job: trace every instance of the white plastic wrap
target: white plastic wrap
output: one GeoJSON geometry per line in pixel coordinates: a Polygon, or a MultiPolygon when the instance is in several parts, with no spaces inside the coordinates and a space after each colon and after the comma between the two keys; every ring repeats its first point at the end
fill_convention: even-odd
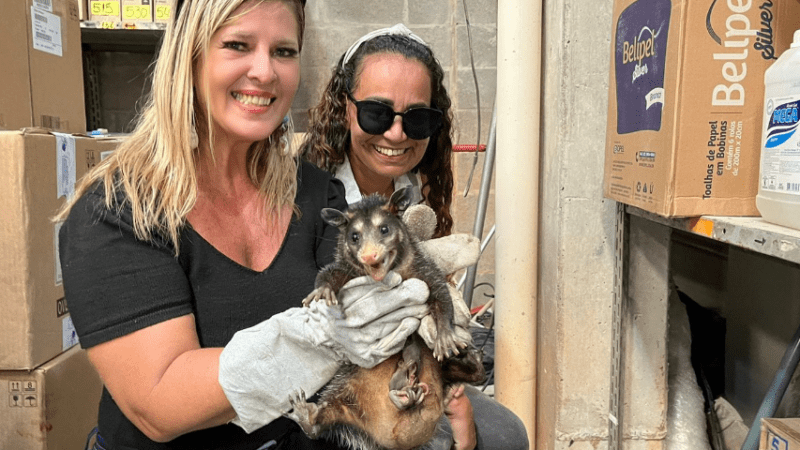
{"type": "Polygon", "coordinates": [[[668,397],[666,450],[711,450],[706,431],[706,422],[703,409],[704,399],[701,391],[697,383],[695,374],[691,363],[691,336],[688,315],[684,306],[673,289],[670,294],[669,303],[668,362],[668,397]]]}

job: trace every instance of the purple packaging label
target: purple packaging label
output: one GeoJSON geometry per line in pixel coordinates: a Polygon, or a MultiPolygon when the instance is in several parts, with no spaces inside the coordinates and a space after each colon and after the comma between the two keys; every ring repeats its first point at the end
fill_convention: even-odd
{"type": "Polygon", "coordinates": [[[624,10],[617,21],[615,47],[616,90],[617,96],[617,133],[624,134],[644,130],[660,131],[664,101],[664,82],[669,24],[672,4],[670,0],[638,0],[624,10]]]}

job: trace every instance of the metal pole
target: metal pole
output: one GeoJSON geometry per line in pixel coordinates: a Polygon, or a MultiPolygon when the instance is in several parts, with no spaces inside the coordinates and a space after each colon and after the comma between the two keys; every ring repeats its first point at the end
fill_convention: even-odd
{"type": "Polygon", "coordinates": [[[760,429],[761,419],[773,417],[791,379],[800,359],[800,327],[798,327],[780,363],[779,367],[771,385],[768,390],[756,415],[752,425],[741,448],[743,450],[757,450],[759,446],[760,429]]]}
{"type": "MultiPolygon", "coordinates": [[[[493,112],[485,155],[482,175],[475,220],[473,228],[473,235],[480,239],[482,238],[493,171],[496,148],[496,101],[495,104],[495,111],[493,112]]],[[[475,264],[467,268],[463,294],[465,303],[472,309],[472,299],[478,263],[477,261],[475,264]]]]}

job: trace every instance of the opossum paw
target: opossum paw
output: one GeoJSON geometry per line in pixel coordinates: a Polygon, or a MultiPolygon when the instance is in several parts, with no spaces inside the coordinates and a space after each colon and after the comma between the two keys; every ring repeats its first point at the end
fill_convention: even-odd
{"type": "Polygon", "coordinates": [[[408,409],[419,404],[424,400],[425,396],[429,391],[429,386],[425,383],[420,383],[413,386],[408,386],[398,390],[391,390],[389,393],[390,400],[398,409],[403,410],[408,409]]]}
{"type": "Polygon", "coordinates": [[[321,431],[321,427],[316,424],[317,415],[320,410],[316,404],[307,402],[305,393],[302,389],[289,396],[289,400],[292,410],[283,415],[296,422],[310,438],[316,438],[321,431]]]}
{"type": "Polygon", "coordinates": [[[322,286],[314,289],[310,294],[303,299],[302,303],[304,307],[308,307],[311,303],[315,301],[324,300],[328,306],[336,305],[338,302],[336,296],[334,292],[330,287],[326,286],[322,286]]]}
{"type": "Polygon", "coordinates": [[[452,328],[443,327],[438,330],[436,339],[434,343],[433,354],[436,359],[441,362],[446,358],[449,358],[450,356],[459,354],[459,349],[467,346],[465,342],[462,346],[462,343],[452,328]]]}

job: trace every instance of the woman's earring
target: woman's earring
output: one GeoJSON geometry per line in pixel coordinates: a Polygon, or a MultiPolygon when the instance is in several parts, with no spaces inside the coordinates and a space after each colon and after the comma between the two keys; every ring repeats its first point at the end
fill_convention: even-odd
{"type": "Polygon", "coordinates": [[[280,144],[282,148],[283,154],[284,156],[296,153],[292,148],[292,143],[294,131],[293,121],[290,112],[285,116],[281,126],[282,131],[280,140],[280,144]]]}

